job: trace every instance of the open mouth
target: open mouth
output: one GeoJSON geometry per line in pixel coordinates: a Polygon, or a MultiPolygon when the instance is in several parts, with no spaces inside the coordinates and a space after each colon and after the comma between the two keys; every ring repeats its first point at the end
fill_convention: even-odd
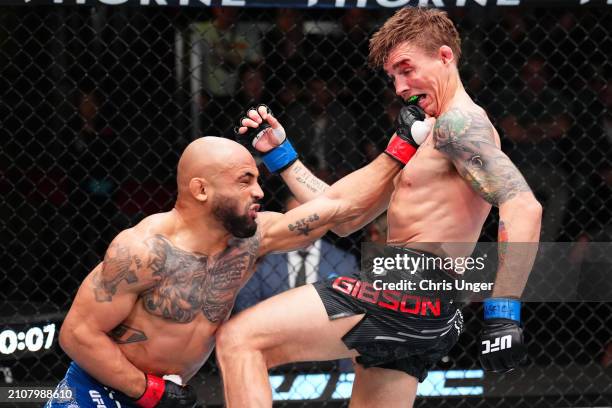
{"type": "Polygon", "coordinates": [[[418,96],[418,101],[416,102],[423,110],[429,101],[428,96],[425,94],[421,94],[419,95],[418,96]]]}
{"type": "Polygon", "coordinates": [[[422,107],[421,102],[428,96],[425,94],[418,94],[416,95],[410,96],[406,102],[407,104],[411,104],[418,105],[422,107]]]}
{"type": "Polygon", "coordinates": [[[258,204],[254,204],[250,206],[249,209],[248,213],[250,217],[254,219],[257,217],[257,213],[260,209],[260,205],[258,204]]]}

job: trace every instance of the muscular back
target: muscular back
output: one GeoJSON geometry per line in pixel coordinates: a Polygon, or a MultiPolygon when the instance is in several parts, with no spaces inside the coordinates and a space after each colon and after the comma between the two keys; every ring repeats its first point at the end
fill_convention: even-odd
{"type": "MultiPolygon", "coordinates": [[[[466,161],[473,171],[485,161],[478,152],[481,144],[487,144],[501,153],[499,136],[483,111],[470,101],[466,108],[453,107],[438,119],[435,129],[401,173],[396,183],[396,187],[391,199],[388,214],[388,243],[403,246],[417,246],[423,249],[442,254],[437,247],[414,243],[433,243],[458,242],[475,243],[480,235],[483,224],[491,208],[491,202],[484,197],[481,189],[474,185],[476,179],[456,161],[466,161]],[[470,153],[470,145],[479,145],[470,153]]],[[[463,253],[453,253],[448,255],[458,256],[467,255],[463,253]]],[[[461,105],[466,107],[466,100],[461,100],[461,105]]],[[[471,251],[471,247],[464,250],[471,251]]]]}

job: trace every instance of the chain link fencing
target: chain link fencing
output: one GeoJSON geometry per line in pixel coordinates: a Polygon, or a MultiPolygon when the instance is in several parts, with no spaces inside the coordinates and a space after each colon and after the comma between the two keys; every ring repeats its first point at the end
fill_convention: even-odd
{"type": "MultiPolygon", "coordinates": [[[[82,279],[99,262],[111,238],[147,215],[172,208],[175,192],[175,166],[183,147],[202,134],[234,137],[232,127],[247,107],[267,102],[286,129],[304,162],[329,183],[371,161],[385,146],[400,104],[383,73],[367,68],[368,38],[392,11],[363,9],[329,10],[216,8],[194,9],[119,7],[0,7],[0,12],[0,183],[1,195],[2,334],[0,340],[0,384],[53,384],[63,376],[68,360],[56,343],[60,324],[82,279]],[[33,337],[24,347],[10,331],[28,333],[33,324],[41,326],[45,345],[33,337]]],[[[542,241],[612,242],[612,119],[611,8],[498,8],[458,8],[449,11],[463,38],[462,78],[470,95],[487,110],[501,136],[504,149],[522,171],[544,207],[542,241]]],[[[439,364],[419,391],[417,406],[587,406],[612,404],[610,366],[612,359],[612,302],[537,303],[525,304],[525,330],[530,358],[525,368],[505,375],[483,374],[476,359],[482,311],[477,303],[465,308],[466,330],[456,347],[439,364]]],[[[341,362],[292,365],[273,370],[271,379],[279,406],[345,406],[352,382],[351,366],[341,362]]],[[[362,241],[375,241],[386,234],[385,220],[381,219],[348,238],[325,236],[321,258],[334,270],[356,269],[362,241]]],[[[212,357],[195,377],[201,399],[211,405],[222,404],[218,370],[212,357]]],[[[279,178],[261,170],[265,209],[281,211],[287,204],[287,193],[279,178]]],[[[251,298],[258,300],[287,288],[281,283],[283,272],[271,261],[263,261],[262,289],[251,298]]],[[[494,209],[483,230],[482,241],[496,241],[497,215],[494,209]]]]}

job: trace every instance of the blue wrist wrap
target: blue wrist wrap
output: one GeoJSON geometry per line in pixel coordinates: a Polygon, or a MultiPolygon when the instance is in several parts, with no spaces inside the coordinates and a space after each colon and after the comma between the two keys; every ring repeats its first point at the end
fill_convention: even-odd
{"type": "Polygon", "coordinates": [[[484,300],[484,319],[486,320],[500,318],[513,320],[520,323],[521,302],[519,300],[506,298],[489,298],[484,300]]]}
{"type": "Polygon", "coordinates": [[[282,170],[294,162],[298,157],[296,152],[291,144],[287,138],[285,141],[277,147],[268,152],[262,156],[262,160],[270,172],[276,172],[282,170]]]}

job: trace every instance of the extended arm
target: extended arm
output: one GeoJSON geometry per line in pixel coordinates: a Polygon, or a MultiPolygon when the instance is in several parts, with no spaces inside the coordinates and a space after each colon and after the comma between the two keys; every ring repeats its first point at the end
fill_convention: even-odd
{"type": "Polygon", "coordinates": [[[340,200],[334,200],[324,197],[320,197],[303,204],[284,214],[267,212],[258,215],[259,231],[261,239],[258,256],[273,252],[285,252],[304,247],[322,236],[335,225],[349,220],[351,215],[345,209],[345,204],[340,200]]]}
{"type": "Polygon", "coordinates": [[[300,202],[304,203],[320,196],[336,199],[341,198],[352,200],[351,205],[361,210],[358,216],[346,222],[333,226],[332,231],[341,236],[346,236],[358,230],[371,221],[387,209],[394,187],[394,179],[402,168],[398,162],[385,154],[382,154],[371,163],[349,174],[330,186],[316,177],[298,160],[280,175],[300,202]]]}
{"type": "Polygon", "coordinates": [[[426,117],[423,111],[416,105],[402,107],[398,117],[397,134],[391,140],[385,152],[370,164],[340,180],[332,188],[317,177],[297,159],[297,155],[286,138],[285,131],[278,121],[264,105],[256,109],[250,109],[245,117],[240,120],[239,133],[244,134],[249,129],[261,129],[252,144],[264,153],[264,161],[271,171],[278,171],[299,202],[306,202],[322,195],[335,199],[341,198],[353,200],[353,206],[362,210],[358,216],[345,223],[335,225],[332,230],[340,236],[347,235],[359,229],[382,213],[388,206],[394,186],[393,181],[395,177],[415,152],[429,132],[432,121],[427,122],[425,135],[417,143],[411,133],[412,125],[426,117]]]}
{"type": "Polygon", "coordinates": [[[280,174],[283,180],[297,200],[301,203],[309,201],[323,194],[330,186],[326,183],[317,177],[298,159],[286,169],[281,172],[280,174]]]}
{"type": "Polygon", "coordinates": [[[370,194],[359,186],[363,184],[363,180],[370,180],[377,179],[380,184],[392,184],[392,180],[399,166],[394,159],[382,154],[369,165],[346,176],[328,188],[322,196],[314,199],[284,214],[268,213],[263,215],[262,230],[262,253],[281,251],[286,251],[302,247],[324,235],[327,231],[340,225],[360,226],[370,221],[363,215],[371,211],[371,207],[377,204],[378,198],[370,194]]]}

